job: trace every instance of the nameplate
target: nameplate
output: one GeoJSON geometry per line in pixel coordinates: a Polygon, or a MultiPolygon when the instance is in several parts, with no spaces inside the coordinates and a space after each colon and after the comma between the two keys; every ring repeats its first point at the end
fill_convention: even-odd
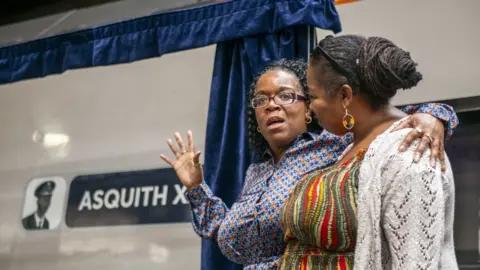
{"type": "Polygon", "coordinates": [[[184,194],[186,189],[180,182],[172,169],[148,170],[77,176],[73,179],[70,186],[66,216],[66,226],[71,227],[87,227],[144,224],[190,222],[191,218],[190,206],[184,194]]]}

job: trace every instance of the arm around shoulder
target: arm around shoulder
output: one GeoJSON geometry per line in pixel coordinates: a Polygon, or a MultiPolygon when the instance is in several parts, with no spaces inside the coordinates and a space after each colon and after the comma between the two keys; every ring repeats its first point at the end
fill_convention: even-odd
{"type": "Polygon", "coordinates": [[[438,103],[428,103],[426,104],[410,105],[402,107],[401,110],[408,114],[423,113],[429,114],[442,121],[445,127],[445,142],[449,140],[453,134],[459,122],[459,120],[455,112],[454,108],[446,104],[438,103]]]}

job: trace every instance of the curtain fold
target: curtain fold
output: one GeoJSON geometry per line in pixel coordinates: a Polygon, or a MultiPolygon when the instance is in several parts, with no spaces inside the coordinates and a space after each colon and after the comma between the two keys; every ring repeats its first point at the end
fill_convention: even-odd
{"type": "MultiPolygon", "coordinates": [[[[284,58],[292,59],[297,58],[302,58],[306,60],[315,40],[315,31],[313,27],[303,25],[284,29],[275,33],[253,37],[247,37],[220,43],[217,46],[211,89],[207,126],[204,173],[206,181],[215,195],[223,199],[227,205],[231,206],[240,193],[247,168],[251,161],[248,149],[247,126],[246,118],[248,91],[253,78],[262,71],[268,62],[284,58]]],[[[203,240],[202,245],[202,270],[210,270],[223,269],[227,270],[242,269],[242,267],[227,260],[221,253],[216,244],[209,241],[203,240]]]]}
{"type": "Polygon", "coordinates": [[[40,39],[16,45],[0,48],[0,84],[8,83],[62,73],[68,70],[125,63],[156,57],[168,53],[197,48],[221,42],[250,36],[274,33],[288,27],[298,25],[309,25],[338,32],[341,30],[340,20],[332,0],[234,0],[190,9],[157,14],[97,27],[40,39]]]}

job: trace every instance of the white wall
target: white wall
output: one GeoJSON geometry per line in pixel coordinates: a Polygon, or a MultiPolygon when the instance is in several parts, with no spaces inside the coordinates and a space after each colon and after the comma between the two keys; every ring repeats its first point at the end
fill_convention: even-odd
{"type": "Polygon", "coordinates": [[[176,131],[185,133],[189,128],[193,131],[198,149],[203,152],[211,75],[213,66],[214,45],[205,48],[167,55],[159,58],[123,65],[71,71],[61,75],[0,86],[0,125],[2,129],[0,144],[0,267],[5,270],[16,269],[133,269],[198,269],[200,261],[200,241],[189,224],[133,226],[88,229],[67,229],[63,221],[58,231],[26,232],[20,224],[25,189],[32,177],[61,175],[69,182],[75,175],[163,167],[167,166],[159,157],[160,153],[170,153],[165,141],[176,131]],[[54,156],[55,152],[47,151],[31,140],[34,130],[67,133],[71,139],[65,156],[54,156]]]}
{"type": "MultiPolygon", "coordinates": [[[[480,77],[480,70],[477,66],[480,62],[480,54],[478,50],[480,42],[480,18],[478,14],[480,7],[480,0],[464,0],[460,1],[446,0],[362,0],[349,4],[337,6],[342,23],[343,30],[341,34],[360,34],[368,36],[382,36],[390,39],[404,49],[411,52],[412,56],[419,64],[418,68],[425,77],[418,87],[405,91],[400,91],[393,101],[397,105],[430,101],[461,98],[480,95],[480,89],[476,79],[480,77]]],[[[327,34],[323,31],[319,31],[319,39],[327,34]]]]}

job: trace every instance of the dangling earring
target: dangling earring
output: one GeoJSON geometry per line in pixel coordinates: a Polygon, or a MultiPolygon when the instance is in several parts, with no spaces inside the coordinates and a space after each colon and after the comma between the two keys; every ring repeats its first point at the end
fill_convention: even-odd
{"type": "Polygon", "coordinates": [[[349,113],[347,109],[345,107],[345,114],[343,118],[343,125],[347,130],[351,130],[354,127],[355,121],[354,117],[350,114],[349,113]]]}
{"type": "Polygon", "coordinates": [[[257,127],[257,130],[260,134],[260,130],[259,127],[257,127]]]}
{"type": "Polygon", "coordinates": [[[306,123],[309,124],[312,122],[312,117],[308,115],[307,116],[306,123]]]}

